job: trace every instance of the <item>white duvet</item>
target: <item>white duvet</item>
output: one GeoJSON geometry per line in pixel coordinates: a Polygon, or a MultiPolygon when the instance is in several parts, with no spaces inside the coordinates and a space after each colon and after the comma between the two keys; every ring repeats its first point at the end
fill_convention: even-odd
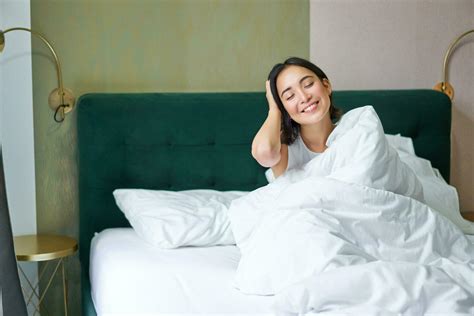
{"type": "Polygon", "coordinates": [[[347,113],[328,139],[329,148],[301,169],[289,171],[270,184],[232,202],[229,212],[232,230],[242,255],[233,284],[245,294],[276,295],[275,309],[281,314],[335,313],[389,315],[393,314],[418,315],[433,313],[474,315],[474,247],[459,228],[426,204],[422,183],[409,167],[401,161],[395,150],[387,144],[380,121],[372,107],[368,106],[347,113]]]}

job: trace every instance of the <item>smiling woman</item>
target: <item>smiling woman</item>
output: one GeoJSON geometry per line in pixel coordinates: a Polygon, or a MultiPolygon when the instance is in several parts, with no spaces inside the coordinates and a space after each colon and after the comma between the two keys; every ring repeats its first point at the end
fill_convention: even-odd
{"type": "Polygon", "coordinates": [[[326,141],[335,127],[334,122],[340,118],[340,112],[332,103],[332,89],[329,79],[321,69],[309,61],[296,57],[288,58],[284,63],[276,64],[270,72],[266,86],[266,95],[269,106],[268,116],[255,137],[252,146],[252,155],[263,167],[271,167],[272,173],[266,173],[270,180],[281,175],[287,170],[301,166],[326,149],[326,141]]]}

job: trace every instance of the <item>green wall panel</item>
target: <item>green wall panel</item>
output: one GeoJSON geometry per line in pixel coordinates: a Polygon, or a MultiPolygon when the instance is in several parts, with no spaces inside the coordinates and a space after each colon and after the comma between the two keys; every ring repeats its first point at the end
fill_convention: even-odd
{"type": "MultiPolygon", "coordinates": [[[[51,41],[59,56],[63,67],[64,84],[75,92],[76,97],[88,92],[263,91],[266,77],[273,64],[291,56],[309,57],[309,0],[162,0],[128,0],[64,0],[60,1],[44,0],[31,0],[32,29],[42,33],[51,41]]],[[[53,113],[47,106],[48,93],[57,85],[53,60],[42,42],[33,38],[33,75],[37,209],[38,231],[42,233],[57,233],[78,237],[78,198],[75,111],[68,115],[64,123],[58,124],[52,120],[53,113]]],[[[79,264],[77,256],[68,261],[71,315],[80,315],[80,287],[79,264]]],[[[59,279],[52,286],[52,293],[46,296],[47,311],[53,315],[60,314],[62,307],[61,285],[59,279]]]]}

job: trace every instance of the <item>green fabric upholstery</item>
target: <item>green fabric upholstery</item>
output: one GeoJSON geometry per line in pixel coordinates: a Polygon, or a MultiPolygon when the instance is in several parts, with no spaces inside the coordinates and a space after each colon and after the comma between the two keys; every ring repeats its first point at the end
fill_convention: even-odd
{"type": "Polygon", "coordinates": [[[88,270],[84,269],[86,268],[81,268],[82,273],[81,274],[81,284],[82,306],[82,315],[93,316],[97,316],[91,295],[91,288],[88,270]]]}
{"type": "MultiPolygon", "coordinates": [[[[251,156],[251,141],[267,115],[267,105],[264,93],[140,93],[136,94],[85,94],[78,102],[79,181],[80,215],[80,258],[83,271],[83,315],[95,315],[90,296],[90,286],[88,274],[90,242],[95,232],[99,232],[106,228],[130,226],[128,222],[115,204],[111,191],[117,188],[135,188],[177,190],[203,188],[221,190],[252,190],[266,184],[263,168],[257,164],[251,156]]],[[[345,112],[353,108],[369,104],[374,106],[383,124],[386,133],[413,137],[416,153],[420,156],[431,160],[434,167],[438,168],[445,178],[449,180],[451,113],[451,102],[445,95],[431,90],[391,90],[387,91],[335,91],[332,102],[345,112]]]]}

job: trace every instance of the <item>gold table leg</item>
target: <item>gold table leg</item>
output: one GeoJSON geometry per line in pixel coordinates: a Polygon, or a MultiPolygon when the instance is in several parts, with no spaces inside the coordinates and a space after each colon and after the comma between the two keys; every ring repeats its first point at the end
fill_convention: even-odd
{"type": "MultiPolygon", "coordinates": [[[[19,264],[19,269],[31,290],[32,291],[28,298],[26,302],[26,306],[32,305],[35,309],[33,316],[40,313],[40,308],[47,293],[57,273],[60,266],[61,266],[63,291],[64,301],[64,315],[67,316],[68,312],[67,283],[65,275],[65,269],[64,258],[60,258],[55,266],[54,270],[50,276],[46,287],[41,296],[39,294],[39,285],[40,281],[43,277],[48,266],[49,262],[46,262],[45,266],[41,269],[40,274],[37,281],[34,285],[28,278],[26,274],[23,270],[19,264]],[[38,303],[36,305],[32,300],[33,296],[38,299],[38,303]]],[[[26,298],[27,293],[24,286],[22,285],[23,292],[26,298]]],[[[47,311],[46,306],[43,305],[45,313],[49,314],[47,311]]]]}
{"type": "MultiPolygon", "coordinates": [[[[39,305],[35,305],[31,300],[35,295],[39,300],[39,295],[36,291],[37,288],[39,291],[39,283],[41,279],[44,274],[45,269],[42,270],[42,274],[40,271],[40,275],[38,279],[38,280],[34,286],[32,284],[21,267],[19,264],[19,269],[24,278],[28,284],[32,291],[27,300],[26,305],[27,306],[31,303],[35,309],[34,316],[37,312],[40,313],[39,308],[38,310],[39,305]]],[[[27,292],[24,286],[22,284],[22,289],[25,297],[27,294],[27,292]]]]}
{"type": "Polygon", "coordinates": [[[68,297],[66,280],[65,275],[65,266],[63,261],[62,266],[62,272],[63,290],[63,296],[64,302],[65,316],[69,315],[68,314],[68,297]]]}
{"type": "MultiPolygon", "coordinates": [[[[26,303],[26,305],[29,305],[32,298],[35,296],[39,299],[39,293],[36,292],[36,289],[39,289],[39,283],[43,277],[45,273],[50,262],[48,261],[43,267],[40,272],[40,274],[37,281],[35,285],[32,285],[30,281],[28,279],[25,273],[22,269],[20,265],[18,266],[20,271],[23,276],[24,280],[25,279],[32,290],[31,294],[30,294],[26,303]]],[[[27,295],[25,288],[22,286],[23,291],[25,296],[27,295]]]]}

